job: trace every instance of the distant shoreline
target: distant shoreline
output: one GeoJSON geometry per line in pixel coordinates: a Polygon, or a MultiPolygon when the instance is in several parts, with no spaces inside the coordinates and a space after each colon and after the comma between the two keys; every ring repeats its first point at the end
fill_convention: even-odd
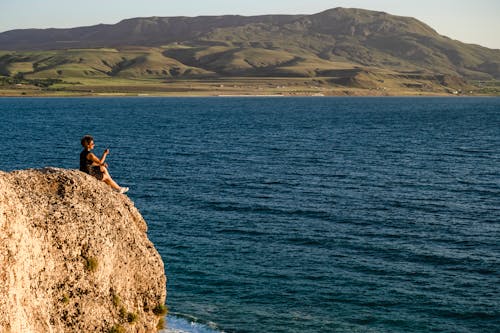
{"type": "Polygon", "coordinates": [[[500,96],[499,84],[493,82],[490,89],[485,90],[483,86],[470,84],[466,89],[461,89],[442,86],[430,86],[415,88],[414,86],[404,87],[397,81],[383,83],[387,86],[362,87],[331,84],[326,79],[312,78],[274,78],[270,77],[262,78],[247,77],[230,79],[222,78],[215,80],[181,80],[167,81],[158,79],[154,80],[100,80],[79,82],[76,78],[66,78],[62,81],[55,83],[51,83],[48,87],[40,86],[43,81],[28,80],[24,83],[12,84],[0,84],[0,97],[260,97],[303,97],[352,96],[369,96],[373,97],[396,96],[500,96]]]}
{"type": "Polygon", "coordinates": [[[27,98],[45,98],[49,99],[54,98],[123,98],[349,98],[347,97],[356,98],[428,98],[432,97],[439,98],[499,98],[500,96],[496,95],[464,95],[434,94],[397,95],[325,95],[321,96],[309,95],[146,95],[108,95],[0,95],[0,99],[27,98]]]}
{"type": "Polygon", "coordinates": [[[104,98],[109,97],[113,98],[124,97],[139,97],[150,98],[154,97],[158,98],[173,97],[216,97],[225,98],[248,97],[270,97],[274,98],[283,97],[377,97],[499,97],[500,94],[458,94],[439,92],[425,92],[411,91],[389,92],[381,93],[376,91],[366,90],[352,90],[348,89],[334,90],[323,93],[292,93],[288,92],[276,93],[256,93],[252,92],[246,93],[230,93],[219,91],[173,92],[166,92],[162,93],[154,92],[128,92],[104,93],[96,92],[88,93],[43,91],[3,90],[0,89],[0,98],[20,98],[24,97],[29,98],[37,97],[44,98],[104,98]]]}
{"type": "Polygon", "coordinates": [[[20,96],[8,95],[0,95],[0,99],[27,98],[45,98],[49,99],[54,98],[130,98],[344,98],[348,97],[357,98],[421,98],[429,97],[444,98],[468,98],[489,97],[494,98],[500,96],[486,95],[463,95],[459,96],[447,95],[330,95],[324,96],[302,95],[294,95],[296,96],[288,95],[150,95],[146,96],[132,95],[59,95],[24,95],[20,96]]]}

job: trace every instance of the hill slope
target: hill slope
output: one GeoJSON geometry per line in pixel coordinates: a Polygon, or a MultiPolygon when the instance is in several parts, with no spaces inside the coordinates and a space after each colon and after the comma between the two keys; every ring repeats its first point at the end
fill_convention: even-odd
{"type": "Polygon", "coordinates": [[[500,51],[452,40],[439,34],[429,26],[413,18],[396,16],[385,13],[358,9],[336,8],[312,15],[276,15],[254,16],[157,17],[128,19],[113,25],[100,25],[70,29],[14,30],[0,34],[0,61],[0,75],[9,76],[21,75],[32,78],[171,78],[258,77],[331,77],[334,82],[347,82],[346,78],[353,79],[352,74],[364,70],[380,78],[371,82],[372,86],[387,78],[412,76],[424,81],[430,76],[441,75],[469,80],[483,80],[500,79],[500,51]]]}

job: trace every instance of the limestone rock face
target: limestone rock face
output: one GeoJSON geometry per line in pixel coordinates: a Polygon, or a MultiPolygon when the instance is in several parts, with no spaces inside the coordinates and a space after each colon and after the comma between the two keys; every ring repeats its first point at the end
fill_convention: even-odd
{"type": "Polygon", "coordinates": [[[162,259],[146,235],[147,226],[141,215],[127,196],[115,192],[107,185],[80,171],[48,168],[39,170],[16,171],[8,173],[0,172],[0,333],[57,332],[156,332],[158,323],[161,319],[154,309],[165,304],[166,292],[166,280],[162,259]]]}

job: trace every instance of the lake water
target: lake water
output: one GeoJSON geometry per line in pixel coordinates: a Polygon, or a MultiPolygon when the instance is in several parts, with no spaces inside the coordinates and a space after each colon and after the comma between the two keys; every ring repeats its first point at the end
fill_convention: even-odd
{"type": "Polygon", "coordinates": [[[77,169],[81,137],[88,133],[95,137],[97,154],[110,147],[110,172],[120,184],[131,187],[129,195],[150,225],[148,233],[166,263],[170,329],[191,332],[500,332],[500,98],[44,98],[0,99],[0,171],[51,166],[77,169]]]}

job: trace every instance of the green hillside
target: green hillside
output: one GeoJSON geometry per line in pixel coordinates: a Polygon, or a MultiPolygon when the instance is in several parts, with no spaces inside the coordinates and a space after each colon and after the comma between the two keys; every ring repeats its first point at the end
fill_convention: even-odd
{"type": "Polygon", "coordinates": [[[248,81],[253,78],[306,79],[303,87],[319,85],[326,89],[367,89],[379,92],[409,90],[418,93],[482,92],[495,93],[500,74],[500,51],[452,40],[439,34],[430,27],[415,19],[359,9],[336,8],[312,15],[289,15],[244,17],[240,16],[152,18],[129,19],[114,25],[102,25],[72,29],[16,30],[0,34],[0,74],[3,86],[38,84],[42,79],[60,83],[50,88],[75,90],[80,86],[90,86],[89,91],[114,82],[119,86],[127,85],[170,84],[175,81],[217,82],[216,87],[227,81],[248,81]]]}

